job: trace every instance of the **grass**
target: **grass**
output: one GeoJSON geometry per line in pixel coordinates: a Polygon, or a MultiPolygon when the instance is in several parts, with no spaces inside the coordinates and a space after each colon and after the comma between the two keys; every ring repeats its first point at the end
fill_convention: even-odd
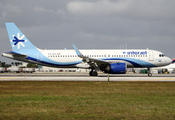
{"type": "Polygon", "coordinates": [[[35,82],[26,82],[0,82],[0,119],[26,119],[31,120],[35,119],[39,120],[56,119],[171,119],[175,119],[175,82],[109,82],[111,83],[103,82],[35,82]]]}

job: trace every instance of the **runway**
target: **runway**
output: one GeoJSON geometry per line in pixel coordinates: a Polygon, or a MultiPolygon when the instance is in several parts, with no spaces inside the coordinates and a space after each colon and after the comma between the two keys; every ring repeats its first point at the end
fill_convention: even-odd
{"type": "MultiPolygon", "coordinates": [[[[0,81],[108,81],[108,76],[107,74],[103,74],[96,77],[93,77],[86,74],[0,74],[0,81]]],[[[111,81],[149,81],[154,82],[163,81],[170,82],[175,81],[175,74],[153,74],[153,76],[152,77],[148,77],[147,74],[124,74],[120,75],[121,74],[117,75],[108,75],[110,76],[109,79],[111,81]]]]}

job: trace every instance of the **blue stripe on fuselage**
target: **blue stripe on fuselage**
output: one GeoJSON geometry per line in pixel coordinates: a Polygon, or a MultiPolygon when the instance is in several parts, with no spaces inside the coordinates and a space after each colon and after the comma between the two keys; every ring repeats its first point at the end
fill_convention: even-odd
{"type": "MultiPolygon", "coordinates": [[[[48,64],[48,65],[52,65],[52,66],[73,66],[73,65],[76,65],[82,63],[82,61],[75,61],[75,62],[56,62],[56,61],[52,61],[52,60],[51,61],[47,61],[47,60],[45,61],[45,60],[38,60],[39,59],[33,58],[33,57],[29,57],[29,56],[27,57],[28,60],[32,60],[33,61],[41,63],[41,64],[48,64]],[[51,61],[52,61],[52,62],[51,61]]],[[[50,60],[50,59],[49,60],[50,60]]]]}
{"type": "MultiPolygon", "coordinates": [[[[43,63],[41,64],[46,64],[54,66],[71,66],[76,65],[82,63],[82,61],[68,62],[60,62],[54,61],[48,58],[41,53],[39,54],[42,54],[42,60],[39,60],[35,57],[37,56],[28,56],[26,59],[36,62],[43,63]]],[[[102,60],[108,60],[106,61],[115,60],[120,60],[125,61],[130,63],[135,67],[157,67],[157,66],[153,64],[146,61],[132,58],[99,58],[102,60]]],[[[15,52],[11,51],[6,53],[10,53],[21,54],[19,53],[15,52]]]]}
{"type": "Polygon", "coordinates": [[[101,60],[109,60],[107,61],[112,60],[122,60],[130,63],[135,67],[157,67],[157,66],[153,64],[146,61],[132,58],[104,58],[101,60]]]}

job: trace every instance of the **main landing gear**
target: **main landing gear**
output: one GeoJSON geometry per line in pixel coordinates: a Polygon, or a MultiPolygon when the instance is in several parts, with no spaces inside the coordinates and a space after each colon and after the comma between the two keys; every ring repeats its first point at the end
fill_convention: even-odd
{"type": "Polygon", "coordinates": [[[146,68],[148,69],[148,76],[151,77],[152,75],[150,68],[146,68]]]}
{"type": "Polygon", "coordinates": [[[98,76],[98,73],[96,71],[92,70],[89,72],[90,77],[91,76],[98,76]]]}

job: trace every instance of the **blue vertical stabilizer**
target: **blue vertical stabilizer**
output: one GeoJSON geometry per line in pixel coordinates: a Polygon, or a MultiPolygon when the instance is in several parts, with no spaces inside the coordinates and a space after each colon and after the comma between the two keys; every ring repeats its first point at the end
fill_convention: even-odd
{"type": "Polygon", "coordinates": [[[12,49],[14,52],[20,52],[24,51],[28,49],[36,49],[36,48],[28,39],[20,30],[14,23],[5,23],[6,25],[7,30],[8,34],[12,49]]]}

